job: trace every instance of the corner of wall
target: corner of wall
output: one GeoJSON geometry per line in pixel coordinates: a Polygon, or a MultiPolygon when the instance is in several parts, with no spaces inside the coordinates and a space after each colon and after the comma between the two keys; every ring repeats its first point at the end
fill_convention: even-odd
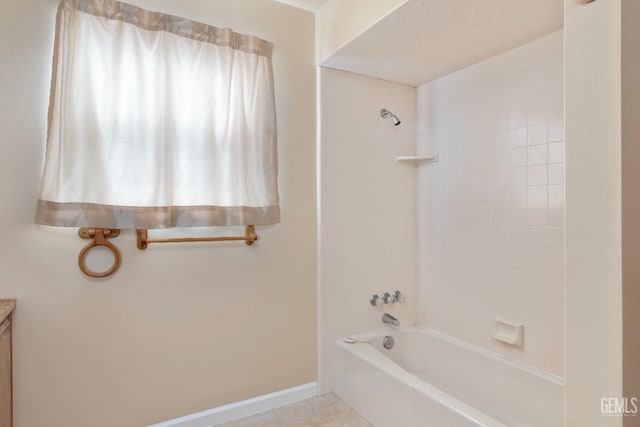
{"type": "Polygon", "coordinates": [[[320,65],[329,57],[338,50],[374,24],[409,0],[328,0],[316,13],[316,63],[320,65]]]}

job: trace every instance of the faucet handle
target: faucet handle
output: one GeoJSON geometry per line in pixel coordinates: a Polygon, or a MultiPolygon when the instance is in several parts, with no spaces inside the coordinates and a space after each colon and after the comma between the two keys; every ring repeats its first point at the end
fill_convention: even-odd
{"type": "Polygon", "coordinates": [[[395,300],[391,294],[389,292],[385,292],[382,296],[381,298],[384,303],[386,304],[395,302],[395,300]]]}
{"type": "Polygon", "coordinates": [[[379,295],[375,294],[371,296],[369,301],[371,305],[375,307],[378,306],[382,305],[383,302],[379,295]]]}
{"type": "Polygon", "coordinates": [[[406,302],[407,297],[401,291],[397,290],[393,292],[393,301],[396,302],[402,302],[402,303],[406,302]]]}

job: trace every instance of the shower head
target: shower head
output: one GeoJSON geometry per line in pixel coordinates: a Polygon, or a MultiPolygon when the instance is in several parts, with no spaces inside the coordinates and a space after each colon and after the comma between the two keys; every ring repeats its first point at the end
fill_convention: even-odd
{"type": "Polygon", "coordinates": [[[388,110],[384,108],[380,110],[380,113],[382,118],[386,118],[390,117],[392,119],[394,126],[399,126],[401,123],[400,119],[394,114],[388,110]]]}

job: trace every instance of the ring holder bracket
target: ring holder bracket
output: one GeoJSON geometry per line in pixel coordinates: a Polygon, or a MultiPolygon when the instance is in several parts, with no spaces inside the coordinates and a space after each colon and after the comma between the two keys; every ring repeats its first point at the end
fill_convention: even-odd
{"type": "Polygon", "coordinates": [[[103,278],[109,276],[117,271],[121,264],[121,254],[118,248],[107,240],[109,238],[114,238],[120,235],[120,229],[108,229],[83,227],[78,230],[78,235],[84,239],[93,239],[93,241],[86,245],[81,251],[78,258],[78,264],[81,271],[87,276],[95,278],[103,278]],[[114,263],[110,268],[103,272],[95,272],[88,268],[86,264],[86,255],[91,249],[98,246],[103,246],[107,248],[113,253],[114,259],[114,263]]]}

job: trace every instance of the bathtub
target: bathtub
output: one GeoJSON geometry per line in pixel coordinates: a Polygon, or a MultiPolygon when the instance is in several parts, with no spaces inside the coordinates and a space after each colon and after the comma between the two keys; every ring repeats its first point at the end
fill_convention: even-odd
{"type": "Polygon", "coordinates": [[[332,385],[335,393],[376,427],[554,427],[563,425],[563,379],[510,360],[504,357],[426,328],[415,326],[363,334],[352,337],[365,342],[348,343],[343,339],[336,340],[333,349],[332,385]],[[387,334],[394,338],[395,344],[391,350],[384,349],[382,342],[387,334]]]}

